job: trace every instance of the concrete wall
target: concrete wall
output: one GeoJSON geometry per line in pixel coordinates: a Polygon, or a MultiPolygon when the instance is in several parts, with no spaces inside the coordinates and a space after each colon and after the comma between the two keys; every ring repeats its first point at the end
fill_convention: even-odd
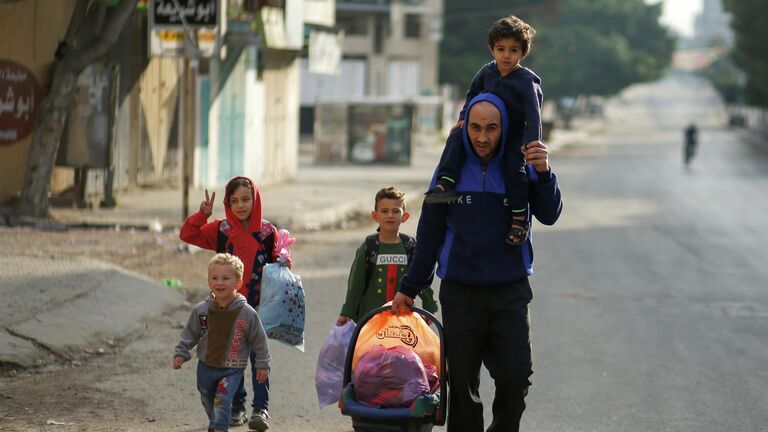
{"type": "Polygon", "coordinates": [[[345,34],[343,45],[343,54],[347,57],[364,57],[368,60],[367,77],[367,95],[378,96],[393,94],[393,88],[403,87],[392,81],[402,77],[392,73],[391,63],[405,64],[410,63],[417,64],[418,94],[439,95],[438,72],[439,38],[441,37],[443,0],[427,0],[418,5],[410,5],[397,0],[392,0],[387,13],[377,12],[349,11],[336,12],[348,19],[352,17],[362,26],[366,28],[366,35],[345,34]],[[406,15],[415,15],[421,17],[421,33],[419,38],[405,38],[406,15]],[[381,52],[375,53],[375,32],[377,20],[383,20],[384,34],[388,36],[383,41],[381,52]]]}
{"type": "Polygon", "coordinates": [[[298,53],[294,51],[258,49],[254,46],[243,47],[230,73],[224,73],[220,64],[212,61],[211,80],[221,86],[221,92],[214,92],[209,119],[208,173],[206,179],[196,180],[196,184],[208,186],[223,186],[229,178],[238,175],[248,175],[259,185],[276,183],[294,178],[298,167],[299,65],[298,53]],[[263,69],[259,75],[257,63],[263,64],[263,69]],[[264,56],[262,61],[256,56],[264,56]]]}
{"type": "MultiPolygon", "coordinates": [[[[45,92],[50,83],[53,54],[59,41],[65,34],[76,0],[22,0],[11,3],[0,3],[0,59],[7,59],[23,65],[31,71],[45,92]]],[[[3,174],[0,181],[0,204],[10,204],[17,195],[23,183],[26,168],[27,156],[32,134],[22,140],[9,145],[0,146],[0,170],[3,174]]],[[[55,171],[52,183],[56,183],[58,178],[68,174],[55,171]]]]}
{"type": "Polygon", "coordinates": [[[291,179],[295,177],[298,166],[299,117],[300,67],[298,52],[291,51],[265,50],[265,67],[263,72],[264,94],[264,111],[265,139],[263,143],[264,149],[264,173],[261,179],[262,185],[291,179]]]}

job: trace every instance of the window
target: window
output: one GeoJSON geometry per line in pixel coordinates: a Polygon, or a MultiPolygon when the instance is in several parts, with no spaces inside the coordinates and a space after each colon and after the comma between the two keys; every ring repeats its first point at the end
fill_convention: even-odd
{"type": "Polygon", "coordinates": [[[367,19],[360,16],[348,15],[337,15],[336,20],[336,24],[339,29],[344,31],[346,36],[352,35],[356,35],[360,36],[368,34],[367,19]]]}
{"type": "Polygon", "coordinates": [[[411,14],[405,14],[405,29],[404,33],[405,38],[417,39],[421,37],[421,15],[411,14]]]}

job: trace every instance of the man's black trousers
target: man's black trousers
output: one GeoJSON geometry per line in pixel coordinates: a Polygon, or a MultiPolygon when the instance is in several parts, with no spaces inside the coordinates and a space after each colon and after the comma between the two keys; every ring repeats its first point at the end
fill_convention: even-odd
{"type": "Polygon", "coordinates": [[[502,287],[471,286],[442,281],[440,294],[449,376],[450,394],[447,432],[482,432],[484,427],[482,403],[479,394],[480,366],[484,363],[494,381],[496,390],[492,408],[493,418],[487,432],[517,432],[525,404],[524,399],[527,393],[532,372],[529,304],[531,291],[527,278],[502,287]]]}

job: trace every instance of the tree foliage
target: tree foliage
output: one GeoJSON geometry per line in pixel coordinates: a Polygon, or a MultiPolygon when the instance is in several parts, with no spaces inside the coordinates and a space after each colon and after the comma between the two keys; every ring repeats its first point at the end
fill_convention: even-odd
{"type": "Polygon", "coordinates": [[[765,43],[768,39],[768,26],[764,23],[768,13],[768,3],[764,0],[724,0],[724,6],[732,15],[731,26],[734,32],[735,40],[735,45],[733,53],[733,58],[736,63],[746,74],[746,79],[744,96],[747,103],[765,107],[768,107],[768,58],[768,50],[765,43]]]}
{"type": "Polygon", "coordinates": [[[537,72],[542,76],[545,90],[550,97],[573,96],[584,94],[609,96],[617,93],[631,84],[658,79],[669,65],[674,51],[675,40],[670,31],[660,24],[661,3],[650,5],[641,0],[566,0],[559,14],[551,24],[543,27],[539,31],[537,51],[532,55],[530,61],[537,72]]]}
{"type": "Polygon", "coordinates": [[[493,1],[479,5],[477,1],[459,0],[446,0],[445,32],[441,52],[441,77],[444,82],[451,82],[466,87],[477,70],[490,59],[487,43],[487,30],[495,19],[512,13],[531,23],[537,30],[534,51],[523,63],[535,70],[542,78],[545,94],[548,98],[586,94],[595,95],[611,95],[634,83],[654,80],[660,77],[671,61],[675,41],[670,31],[660,24],[661,4],[650,5],[641,0],[552,0],[547,2],[519,0],[512,2],[493,1]],[[462,17],[462,25],[454,25],[455,17],[462,17]]]}
{"type": "Polygon", "coordinates": [[[482,0],[444,0],[444,28],[440,51],[440,82],[456,84],[463,89],[467,88],[472,79],[481,66],[492,60],[487,42],[488,30],[495,21],[504,16],[513,14],[534,25],[545,17],[551,16],[563,0],[482,0]]]}

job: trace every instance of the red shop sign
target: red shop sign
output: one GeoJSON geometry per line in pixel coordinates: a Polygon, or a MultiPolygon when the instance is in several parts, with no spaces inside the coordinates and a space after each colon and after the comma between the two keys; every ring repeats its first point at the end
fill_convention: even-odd
{"type": "Polygon", "coordinates": [[[31,71],[24,66],[12,61],[0,59],[0,146],[14,143],[23,139],[33,130],[37,112],[38,112],[42,101],[42,90],[31,71]]]}

